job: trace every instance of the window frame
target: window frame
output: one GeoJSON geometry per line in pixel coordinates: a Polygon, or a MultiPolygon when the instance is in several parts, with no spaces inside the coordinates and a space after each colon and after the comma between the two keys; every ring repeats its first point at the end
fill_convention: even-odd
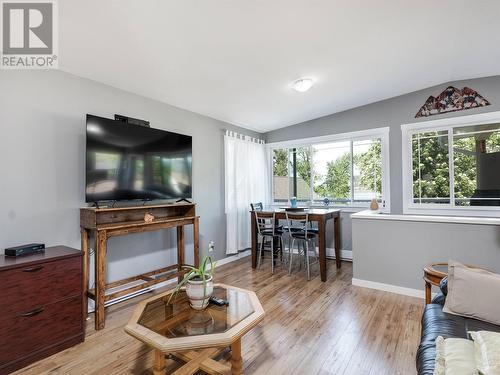
{"type": "MultiPolygon", "coordinates": [[[[351,141],[351,158],[352,156],[352,148],[353,142],[377,138],[381,140],[381,151],[382,163],[381,167],[382,177],[382,202],[380,206],[380,211],[390,213],[390,171],[389,148],[389,137],[390,127],[379,127],[365,130],[334,134],[323,136],[298,139],[271,143],[267,143],[268,155],[270,162],[269,174],[270,182],[270,193],[271,201],[273,205],[283,204],[283,201],[274,201],[274,183],[273,150],[285,148],[287,149],[305,147],[311,147],[314,145],[334,142],[347,141],[351,141]]],[[[370,203],[362,204],[350,201],[352,203],[344,204],[330,204],[330,207],[337,207],[342,208],[347,211],[351,209],[366,209],[370,203]]],[[[311,180],[309,200],[305,201],[312,206],[322,206],[313,200],[313,185],[311,180]]],[[[313,178],[313,173],[311,173],[311,179],[313,178]]],[[[353,193],[351,190],[351,199],[353,193]]],[[[353,167],[351,162],[351,168],[353,167]]]]}
{"type": "Polygon", "coordinates": [[[496,217],[500,216],[500,206],[455,206],[454,177],[453,129],[470,126],[500,123],[500,111],[479,114],[463,116],[404,124],[401,125],[402,137],[402,166],[403,188],[403,214],[434,215],[496,217]],[[448,131],[448,154],[450,185],[450,203],[446,204],[427,203],[425,204],[414,203],[413,199],[413,177],[412,154],[412,138],[414,134],[421,133],[428,131],[448,131]]]}

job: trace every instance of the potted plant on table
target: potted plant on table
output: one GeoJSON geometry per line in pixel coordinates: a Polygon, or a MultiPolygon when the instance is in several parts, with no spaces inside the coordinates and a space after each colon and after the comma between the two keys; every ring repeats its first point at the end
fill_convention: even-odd
{"type": "MultiPolygon", "coordinates": [[[[213,262],[211,256],[207,254],[204,258],[199,267],[185,266],[182,267],[188,269],[188,271],[184,276],[183,280],[179,282],[170,297],[169,302],[179,291],[185,284],[186,288],[186,291],[191,307],[196,310],[203,310],[208,306],[210,297],[212,296],[213,290],[213,277],[216,266],[216,262],[213,262]],[[211,267],[208,269],[208,264],[211,267]]],[[[214,250],[212,241],[209,245],[209,253],[214,250]]]]}

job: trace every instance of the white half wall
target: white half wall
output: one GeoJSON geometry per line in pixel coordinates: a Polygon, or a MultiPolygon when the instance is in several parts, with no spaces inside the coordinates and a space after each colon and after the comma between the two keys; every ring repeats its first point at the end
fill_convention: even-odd
{"type": "Polygon", "coordinates": [[[451,223],[420,220],[411,221],[411,216],[405,215],[403,219],[397,217],[401,215],[381,215],[384,219],[361,217],[355,215],[351,216],[352,222],[353,244],[353,284],[361,286],[375,287],[379,285],[376,289],[387,290],[387,286],[394,287],[392,291],[412,295],[408,290],[424,290],[423,269],[426,265],[436,262],[446,262],[451,259],[465,263],[481,266],[496,272],[500,273],[500,225],[460,223],[455,222],[451,223]]]}

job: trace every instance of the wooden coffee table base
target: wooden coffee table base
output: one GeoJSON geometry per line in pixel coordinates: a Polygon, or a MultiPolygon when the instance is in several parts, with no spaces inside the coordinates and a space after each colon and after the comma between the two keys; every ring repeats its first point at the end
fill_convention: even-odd
{"type": "Polygon", "coordinates": [[[204,372],[210,375],[242,375],[241,338],[261,322],[265,316],[265,312],[255,292],[222,284],[214,284],[213,295],[228,301],[228,306],[218,306],[210,304],[204,311],[198,311],[192,309],[185,291],[181,290],[174,299],[170,300],[173,290],[159,294],[139,303],[124,331],[155,350],[155,360],[153,370],[155,375],[163,375],[167,372],[173,375],[192,375],[198,372],[204,372]],[[176,363],[165,359],[166,354],[175,357],[176,363]],[[228,362],[228,351],[229,346],[231,350],[230,366],[228,362]],[[178,359],[184,364],[179,367],[178,359]]]}
{"type": "MultiPolygon", "coordinates": [[[[185,362],[184,365],[173,372],[172,375],[191,375],[200,370],[211,375],[242,375],[241,339],[240,338],[231,345],[231,367],[221,363],[213,359],[221,354],[227,348],[211,348],[199,350],[192,350],[170,353],[173,356],[185,362]]],[[[154,375],[165,375],[166,365],[165,354],[159,350],[155,350],[155,361],[153,369],[154,375]]]]}

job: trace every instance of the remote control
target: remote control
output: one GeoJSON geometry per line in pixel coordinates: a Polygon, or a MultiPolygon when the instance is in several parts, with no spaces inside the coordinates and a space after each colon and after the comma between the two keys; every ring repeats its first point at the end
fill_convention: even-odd
{"type": "Polygon", "coordinates": [[[213,297],[210,297],[209,302],[217,306],[220,306],[229,305],[228,301],[224,300],[220,298],[215,297],[211,296],[213,297]]]}

